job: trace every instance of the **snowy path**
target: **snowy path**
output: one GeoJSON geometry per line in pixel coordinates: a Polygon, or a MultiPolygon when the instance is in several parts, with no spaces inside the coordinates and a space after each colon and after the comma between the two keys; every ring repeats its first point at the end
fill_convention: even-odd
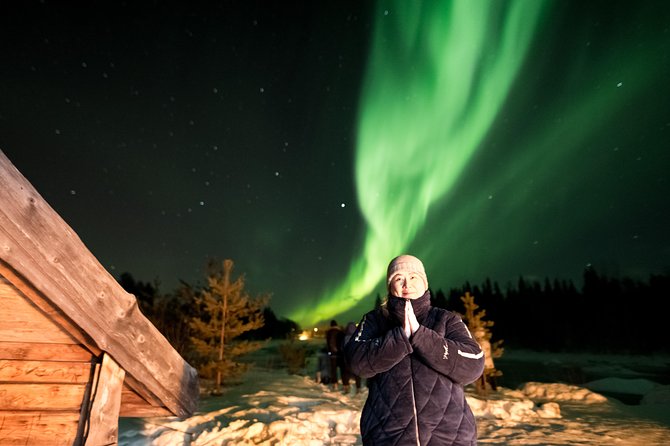
{"type": "MultiPolygon", "coordinates": [[[[146,445],[233,445],[237,446],[256,445],[361,445],[358,429],[361,408],[367,395],[365,390],[358,395],[345,395],[331,391],[307,377],[289,374],[284,370],[270,370],[257,368],[243,385],[229,389],[223,396],[203,399],[199,414],[183,421],[166,419],[136,420],[122,424],[119,444],[131,446],[146,445]]],[[[480,444],[503,445],[670,445],[670,427],[646,419],[635,410],[636,406],[626,406],[612,400],[607,400],[584,389],[556,384],[539,385],[535,391],[547,392],[547,386],[560,393],[563,400],[544,406],[532,402],[526,394],[505,389],[487,402],[472,397],[470,401],[478,418],[480,444]]],[[[669,408],[666,403],[658,408],[669,408]]]]}

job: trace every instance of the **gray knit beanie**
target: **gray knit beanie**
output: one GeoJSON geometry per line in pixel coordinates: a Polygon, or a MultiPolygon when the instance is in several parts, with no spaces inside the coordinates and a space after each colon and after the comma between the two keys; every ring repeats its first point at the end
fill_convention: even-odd
{"type": "Polygon", "coordinates": [[[428,289],[428,282],[424,267],[421,261],[416,257],[409,255],[401,255],[394,258],[389,264],[387,270],[387,285],[388,287],[394,274],[400,271],[415,273],[422,277],[424,282],[425,288],[428,289]]]}

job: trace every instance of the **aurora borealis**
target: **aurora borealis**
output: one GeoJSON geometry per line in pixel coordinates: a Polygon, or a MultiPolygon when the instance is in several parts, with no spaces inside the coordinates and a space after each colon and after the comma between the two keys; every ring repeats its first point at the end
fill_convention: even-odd
{"type": "Polygon", "coordinates": [[[1,19],[3,41],[10,43],[0,85],[0,147],[114,275],[127,271],[143,281],[159,278],[166,292],[180,280],[200,282],[207,257],[232,258],[253,292],[272,292],[271,306],[277,314],[307,325],[332,318],[356,320],[382,292],[386,263],[397,254],[408,251],[424,259],[431,287],[444,289],[490,278],[503,284],[519,277],[579,279],[587,263],[606,273],[640,277],[669,271],[670,253],[667,212],[670,115],[670,6],[664,2],[497,1],[397,2],[332,2],[277,4],[242,2],[165,9],[149,4],[77,8],[43,2],[18,5],[1,19]]]}
{"type": "Polygon", "coordinates": [[[489,2],[453,3],[427,2],[420,8],[402,1],[391,4],[381,3],[376,15],[375,30],[362,94],[355,162],[355,172],[357,197],[367,228],[361,254],[353,266],[348,279],[327,303],[324,316],[335,313],[346,297],[355,302],[373,293],[389,259],[407,251],[424,224],[431,207],[449,191],[478,147],[501,106],[514,79],[530,41],[543,3],[518,2],[502,5],[489,2]],[[387,6],[397,13],[391,15],[387,6]]]}

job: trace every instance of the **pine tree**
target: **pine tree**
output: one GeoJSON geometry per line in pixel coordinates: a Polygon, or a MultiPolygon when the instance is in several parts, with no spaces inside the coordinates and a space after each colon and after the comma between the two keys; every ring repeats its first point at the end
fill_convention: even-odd
{"type": "Polygon", "coordinates": [[[493,321],[485,321],[486,310],[475,311],[480,307],[474,302],[474,296],[465,291],[465,295],[460,297],[465,309],[463,317],[467,324],[468,328],[484,351],[486,356],[486,362],[483,374],[476,382],[475,385],[478,393],[482,394],[486,394],[489,389],[496,390],[496,378],[502,375],[502,372],[496,369],[494,365],[493,358],[499,358],[503,355],[502,340],[491,343],[492,334],[490,328],[494,325],[493,321]]]}
{"type": "Polygon", "coordinates": [[[262,342],[234,340],[244,333],[264,326],[263,310],[269,300],[267,296],[253,298],[244,291],[244,276],[239,276],[234,280],[230,279],[234,264],[231,259],[225,259],[220,266],[211,263],[209,269],[208,284],[195,299],[201,311],[198,316],[193,317],[190,323],[193,335],[191,340],[200,358],[200,372],[204,377],[216,377],[216,386],[213,393],[220,394],[223,380],[239,376],[248,368],[248,364],[238,362],[239,357],[262,347],[262,342]]]}

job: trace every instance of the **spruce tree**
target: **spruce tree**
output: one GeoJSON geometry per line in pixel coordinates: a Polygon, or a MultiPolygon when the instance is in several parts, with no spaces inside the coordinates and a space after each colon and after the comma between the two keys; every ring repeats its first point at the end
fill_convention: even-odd
{"type": "Polygon", "coordinates": [[[468,328],[484,351],[486,356],[486,364],[482,376],[475,383],[478,394],[486,394],[490,388],[495,391],[497,389],[496,378],[502,375],[502,372],[496,369],[494,365],[493,358],[498,358],[502,356],[503,351],[502,344],[502,340],[491,343],[492,334],[490,328],[494,325],[494,321],[489,321],[483,320],[486,314],[485,310],[476,311],[480,307],[475,302],[473,295],[466,291],[464,296],[461,297],[465,310],[463,317],[467,324],[468,328]]]}
{"type": "Polygon", "coordinates": [[[208,279],[208,284],[196,298],[196,303],[202,311],[191,320],[192,335],[191,340],[200,358],[200,373],[206,377],[216,377],[214,393],[220,394],[222,382],[241,375],[249,365],[239,362],[239,357],[262,348],[262,342],[235,340],[243,333],[260,328],[264,325],[263,310],[269,300],[267,296],[253,298],[244,291],[245,282],[244,277],[240,276],[233,280],[231,276],[234,264],[233,260],[225,259],[220,266],[210,264],[208,279]]]}

